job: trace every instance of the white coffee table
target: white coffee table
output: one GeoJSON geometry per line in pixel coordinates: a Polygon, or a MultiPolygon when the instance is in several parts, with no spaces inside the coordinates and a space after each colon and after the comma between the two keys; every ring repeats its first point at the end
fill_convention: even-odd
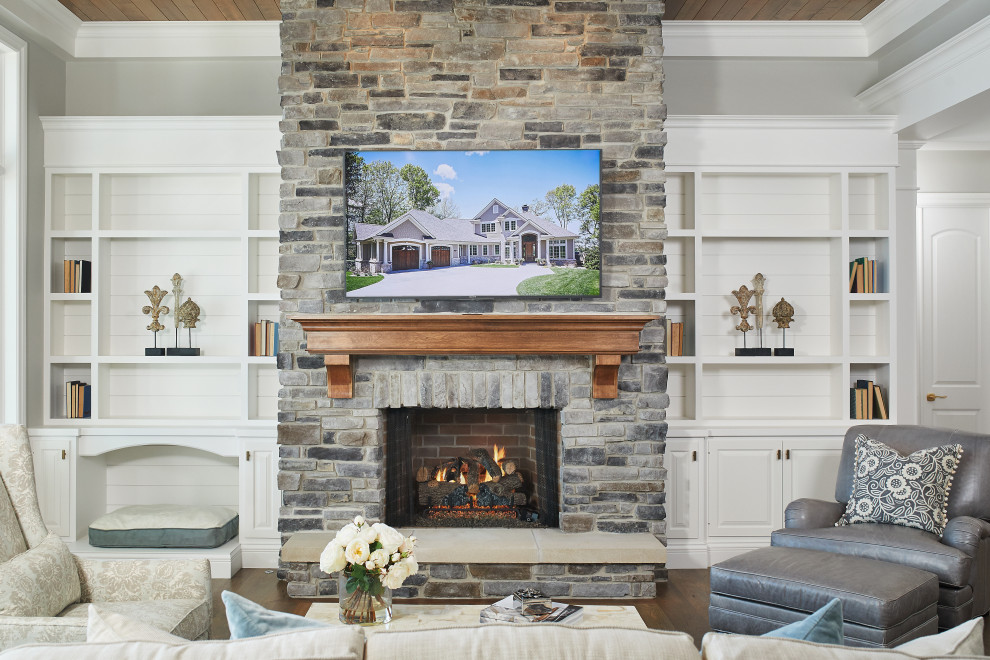
{"type": "MultiPolygon", "coordinates": [[[[361,626],[366,634],[398,630],[411,630],[435,627],[453,627],[479,624],[480,612],[486,605],[435,605],[405,604],[398,602],[393,605],[393,617],[390,623],[381,625],[361,626]]],[[[633,605],[584,605],[584,614],[581,621],[574,625],[581,627],[604,626],[646,629],[646,626],[633,605]]],[[[339,605],[335,602],[318,602],[311,605],[305,617],[333,625],[344,625],[339,620],[339,605]]]]}

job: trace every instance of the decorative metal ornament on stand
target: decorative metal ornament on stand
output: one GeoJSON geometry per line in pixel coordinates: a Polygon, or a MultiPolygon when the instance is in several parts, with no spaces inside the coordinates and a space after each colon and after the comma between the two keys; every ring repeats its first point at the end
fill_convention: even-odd
{"type": "Polygon", "coordinates": [[[756,307],[748,304],[755,292],[749,289],[746,285],[742,285],[738,290],[731,291],[739,304],[730,308],[731,315],[740,315],[740,323],[734,327],[743,333],[744,347],[735,349],[735,356],[748,356],[759,355],[760,348],[746,348],[746,333],[754,328],[748,321],[749,314],[757,312],[756,307]]]}
{"type": "Polygon", "coordinates": [[[154,347],[145,349],[145,356],[162,356],[166,354],[166,349],[157,347],[157,333],[165,328],[159,321],[160,314],[169,314],[169,307],[160,305],[162,301],[168,292],[156,285],[150,290],[146,290],[145,292],[152,304],[146,305],[142,308],[142,313],[152,317],[152,322],[146,328],[154,333],[154,347]]]}
{"type": "Polygon", "coordinates": [[[173,293],[175,304],[172,311],[173,315],[173,323],[175,331],[175,340],[174,347],[179,348],[179,331],[181,324],[179,314],[182,295],[182,278],[179,273],[175,273],[171,279],[173,287],[172,291],[173,293]]]}
{"type": "Polygon", "coordinates": [[[764,348],[764,335],[763,331],[764,321],[764,317],[763,296],[765,292],[765,287],[766,279],[761,273],[757,273],[753,278],[756,313],[756,327],[759,340],[759,348],[751,355],[765,356],[769,356],[771,352],[770,348],[764,348]]]}
{"type": "Polygon", "coordinates": [[[776,303],[771,312],[775,322],[782,332],[781,348],[774,348],[774,356],[794,356],[794,348],[786,348],[786,330],[790,325],[793,320],[794,312],[794,307],[782,297],[778,303],[776,303]]]}
{"type": "Polygon", "coordinates": [[[192,348],[191,329],[196,327],[201,312],[200,308],[191,298],[187,298],[186,302],[179,306],[178,311],[178,321],[184,325],[188,332],[188,347],[184,348],[177,347],[168,349],[168,355],[187,356],[200,356],[200,348],[192,348]]]}

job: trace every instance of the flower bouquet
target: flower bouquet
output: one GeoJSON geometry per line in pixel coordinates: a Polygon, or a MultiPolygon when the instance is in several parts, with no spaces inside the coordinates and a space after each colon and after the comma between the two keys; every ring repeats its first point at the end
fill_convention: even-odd
{"type": "Polygon", "coordinates": [[[401,586],[405,579],[418,571],[418,565],[413,555],[416,540],[415,536],[406,537],[390,526],[380,523],[368,524],[362,516],[358,517],[341,529],[323,551],[320,558],[320,569],[327,574],[340,571],[339,586],[340,621],[349,624],[368,624],[387,623],[392,617],[392,590],[401,586]]]}

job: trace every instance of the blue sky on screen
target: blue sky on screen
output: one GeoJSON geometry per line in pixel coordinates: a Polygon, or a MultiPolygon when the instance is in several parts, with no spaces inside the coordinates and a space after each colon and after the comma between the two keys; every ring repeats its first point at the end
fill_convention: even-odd
{"type": "Polygon", "coordinates": [[[490,151],[367,151],[357,152],[368,162],[388,160],[398,168],[410,163],[420,166],[426,171],[443,196],[448,196],[460,208],[460,217],[474,217],[495,196],[509,206],[517,208],[536,199],[543,199],[548,191],[563,183],[573,184],[578,196],[588,185],[599,184],[599,150],[494,150],[490,151]]]}

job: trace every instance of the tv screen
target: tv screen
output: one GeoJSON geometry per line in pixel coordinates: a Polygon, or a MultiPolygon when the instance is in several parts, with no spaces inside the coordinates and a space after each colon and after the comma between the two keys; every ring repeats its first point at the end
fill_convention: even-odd
{"type": "Polygon", "coordinates": [[[347,298],[593,297],[600,297],[600,150],[491,150],[487,151],[358,151],[346,153],[344,178],[347,220],[347,298]]]}

